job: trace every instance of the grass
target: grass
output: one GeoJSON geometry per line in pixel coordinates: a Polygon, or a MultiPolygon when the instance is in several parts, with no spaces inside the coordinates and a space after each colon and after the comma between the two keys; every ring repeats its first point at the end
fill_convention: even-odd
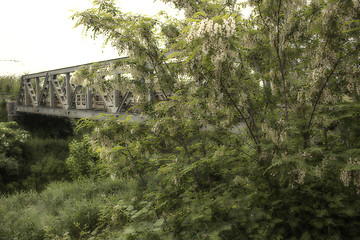
{"type": "Polygon", "coordinates": [[[80,239],[84,234],[93,231],[98,225],[100,220],[99,215],[105,203],[108,195],[114,197],[114,193],[118,193],[116,198],[121,198],[124,187],[123,183],[109,179],[105,179],[101,181],[85,180],[71,183],[65,182],[51,183],[43,192],[39,193],[33,191],[21,192],[11,195],[0,197],[0,235],[0,239],[28,239],[34,240],[38,239],[51,238],[55,236],[69,237],[72,239],[80,239]]]}

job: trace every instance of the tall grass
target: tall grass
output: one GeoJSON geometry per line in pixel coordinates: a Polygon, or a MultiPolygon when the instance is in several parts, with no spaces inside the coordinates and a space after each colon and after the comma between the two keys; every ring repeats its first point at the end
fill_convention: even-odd
{"type": "Polygon", "coordinates": [[[83,180],[72,183],[60,182],[50,184],[43,192],[39,193],[33,191],[25,192],[20,192],[12,195],[0,197],[0,239],[27,239],[32,240],[48,238],[49,239],[55,238],[60,236],[64,239],[79,239],[95,229],[100,222],[100,213],[108,197],[122,198],[125,188],[124,184],[119,181],[114,181],[110,179],[104,179],[101,181],[83,180]]]}

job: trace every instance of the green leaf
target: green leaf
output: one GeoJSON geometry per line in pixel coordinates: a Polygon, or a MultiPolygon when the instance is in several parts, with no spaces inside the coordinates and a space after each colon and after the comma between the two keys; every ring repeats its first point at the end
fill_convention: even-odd
{"type": "Polygon", "coordinates": [[[132,211],[134,208],[134,206],[130,205],[125,209],[129,212],[132,211]]]}
{"type": "Polygon", "coordinates": [[[283,220],[279,218],[274,218],[276,219],[272,220],[272,223],[276,224],[279,223],[283,222],[283,220]]]}
{"type": "Polygon", "coordinates": [[[164,221],[164,220],[165,219],[161,218],[157,220],[154,224],[155,227],[159,227],[163,225],[164,221]]]}
{"type": "Polygon", "coordinates": [[[123,232],[125,235],[130,235],[136,232],[136,230],[135,230],[133,225],[129,225],[131,226],[126,227],[123,232]]]}
{"type": "Polygon", "coordinates": [[[300,239],[303,240],[310,240],[311,238],[311,236],[309,232],[307,231],[303,233],[300,239]]]}
{"type": "Polygon", "coordinates": [[[322,229],[324,225],[324,222],[323,224],[322,220],[319,219],[315,219],[310,222],[311,224],[312,225],[319,229],[322,229]]]}
{"type": "Polygon", "coordinates": [[[349,164],[345,165],[344,169],[345,171],[349,171],[356,170],[356,171],[360,170],[360,165],[354,164],[349,164]]]}

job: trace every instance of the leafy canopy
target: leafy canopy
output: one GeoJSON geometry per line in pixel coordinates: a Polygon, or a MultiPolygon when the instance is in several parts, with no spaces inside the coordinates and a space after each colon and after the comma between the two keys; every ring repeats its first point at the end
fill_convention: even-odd
{"type": "Polygon", "coordinates": [[[330,236],[350,238],[358,235],[357,193],[360,189],[359,156],[359,97],[360,93],[359,74],[359,30],[360,6],[358,1],[348,0],[340,1],[326,0],[298,1],[282,0],[251,0],[244,3],[233,0],[163,0],[184,13],[185,19],[177,19],[162,13],[154,17],[124,13],[110,0],[97,0],[92,8],[74,15],[78,26],[82,26],[95,37],[101,35],[121,53],[130,57],[109,67],[104,74],[95,68],[90,83],[96,88],[108,84],[132,91],[142,103],[136,107],[150,116],[145,123],[136,124],[112,118],[104,122],[85,121],[82,126],[94,129],[90,141],[94,151],[98,152],[110,175],[127,181],[138,179],[145,192],[140,198],[152,203],[141,219],[135,218],[121,234],[136,237],[146,233],[137,227],[147,221],[158,221],[159,225],[166,224],[161,233],[153,229],[150,234],[172,236],[178,238],[197,238],[230,239],[237,235],[249,238],[316,238],[325,239],[330,236]],[[155,90],[163,92],[168,100],[150,105],[144,99],[155,90]],[[253,9],[249,18],[244,18],[240,11],[246,4],[253,9]],[[118,70],[127,73],[117,77],[118,70]],[[114,76],[104,80],[103,75],[114,76]]]}

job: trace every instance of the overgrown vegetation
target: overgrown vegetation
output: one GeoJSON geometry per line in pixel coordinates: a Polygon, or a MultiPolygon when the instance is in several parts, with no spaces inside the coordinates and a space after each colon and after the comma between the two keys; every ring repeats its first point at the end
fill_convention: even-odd
{"type": "Polygon", "coordinates": [[[18,93],[21,81],[19,77],[13,76],[0,76],[0,122],[6,122],[8,119],[6,108],[6,101],[12,101],[16,100],[18,93]]]}
{"type": "Polygon", "coordinates": [[[68,149],[69,139],[57,139],[46,137],[36,137],[36,130],[29,132],[20,128],[16,122],[0,122],[0,179],[1,193],[12,193],[20,190],[31,189],[41,191],[49,183],[53,181],[70,180],[69,174],[64,160],[68,157],[68,149]]]}
{"type": "Polygon", "coordinates": [[[19,77],[12,75],[14,76],[0,76],[0,100],[2,101],[6,99],[9,100],[15,100],[18,94],[19,89],[21,80],[20,79],[19,77]]]}
{"type": "Polygon", "coordinates": [[[73,123],[68,119],[64,119],[40,116],[24,115],[17,117],[17,122],[13,121],[7,122],[6,101],[2,101],[0,113],[1,115],[0,124],[0,194],[13,193],[17,191],[30,189],[39,191],[43,190],[48,183],[55,181],[70,180],[69,172],[66,166],[65,161],[68,156],[70,136],[72,136],[73,128],[73,123]]]}
{"type": "Polygon", "coordinates": [[[28,134],[26,131],[19,129],[18,125],[14,122],[0,122],[0,145],[0,180],[1,192],[8,191],[13,191],[19,188],[18,178],[21,176],[24,169],[23,164],[24,166],[23,149],[25,140],[28,138],[28,134]]]}
{"type": "Polygon", "coordinates": [[[247,1],[254,11],[248,19],[243,18],[239,10],[242,5],[236,1],[196,0],[164,0],[185,13],[185,20],[174,19],[164,13],[155,18],[123,13],[109,0],[94,0],[94,8],[74,14],[75,19],[95,36],[102,35],[121,53],[126,52],[130,58],[106,69],[108,76],[122,70],[130,73],[122,77],[103,78],[98,67],[82,70],[75,77],[85,85],[98,88],[108,85],[125,86],[142,100],[155,88],[167,96],[167,101],[151,104],[144,102],[136,107],[148,115],[146,121],[139,123],[111,117],[104,121],[85,119],[79,123],[78,130],[82,135],[70,145],[70,156],[66,162],[75,183],[54,183],[41,193],[26,193],[0,198],[0,209],[4,215],[0,228],[4,238],[93,239],[357,239],[360,235],[360,164],[360,134],[359,33],[360,4],[353,0],[336,1],[331,0],[291,1],[285,0],[247,1]],[[46,205],[45,215],[35,210],[46,205]]]}
{"type": "Polygon", "coordinates": [[[59,239],[58,235],[66,239],[78,239],[85,238],[85,233],[93,231],[101,220],[99,214],[103,211],[108,199],[119,199],[127,197],[113,194],[120,191],[126,193],[125,188],[120,181],[104,180],[100,182],[96,182],[89,180],[84,180],[83,182],[65,183],[53,183],[40,193],[32,191],[18,193],[0,199],[0,213],[2,217],[0,219],[0,237],[3,239],[27,239],[31,240],[42,239],[59,239]]]}

